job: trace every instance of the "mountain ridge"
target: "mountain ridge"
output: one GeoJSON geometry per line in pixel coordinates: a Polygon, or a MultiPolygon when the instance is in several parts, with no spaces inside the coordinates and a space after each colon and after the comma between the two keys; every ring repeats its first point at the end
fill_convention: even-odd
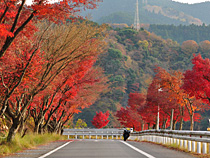
{"type": "MultiPolygon", "coordinates": [[[[145,2],[145,0],[141,0],[139,1],[140,21],[141,23],[156,24],[173,24],[177,25],[182,24],[186,25],[191,24],[201,25],[204,23],[208,25],[209,23],[210,25],[210,20],[208,16],[210,14],[210,10],[207,8],[210,8],[210,2],[205,2],[193,4],[190,4],[177,2],[170,0],[163,0],[159,1],[155,0],[152,0],[145,2]],[[154,9],[152,11],[151,8],[159,8],[160,12],[155,12],[154,9]],[[177,14],[179,16],[173,17],[175,16],[172,16],[177,14]],[[156,19],[154,20],[148,20],[150,19],[156,19]],[[147,13],[150,11],[150,14],[147,13]],[[172,15],[170,16],[167,15],[172,15]]],[[[110,23],[115,23],[116,19],[117,18],[109,17],[112,15],[120,12],[125,14],[127,16],[131,16],[130,21],[133,21],[135,10],[135,6],[136,0],[104,0],[103,2],[99,3],[99,5],[98,9],[94,10],[89,10],[82,13],[83,16],[87,16],[85,15],[90,14],[92,15],[92,20],[99,23],[109,23],[104,19],[109,19],[110,23]]],[[[119,23],[127,23],[123,21],[123,17],[122,16],[122,21],[119,23]]]]}

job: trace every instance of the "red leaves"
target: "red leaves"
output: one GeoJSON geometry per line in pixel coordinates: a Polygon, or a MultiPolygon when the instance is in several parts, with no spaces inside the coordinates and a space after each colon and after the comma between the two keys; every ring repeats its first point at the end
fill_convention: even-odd
{"type": "Polygon", "coordinates": [[[97,128],[102,128],[108,124],[109,122],[108,118],[109,116],[109,112],[107,111],[106,113],[102,113],[101,110],[98,114],[97,111],[95,117],[94,115],[93,121],[91,121],[93,125],[97,128]]]}
{"type": "Polygon", "coordinates": [[[130,93],[128,102],[128,106],[125,108],[122,107],[118,112],[117,110],[116,116],[122,125],[127,126],[125,127],[133,128],[137,131],[140,131],[141,129],[141,125],[143,124],[143,120],[142,116],[139,112],[140,109],[144,108],[145,104],[145,96],[143,94],[139,93],[130,93]]]}
{"type": "Polygon", "coordinates": [[[65,23],[66,19],[70,19],[70,17],[73,19],[79,17],[75,13],[80,11],[82,9],[95,9],[96,5],[101,0],[63,0],[51,3],[47,0],[33,0],[31,4],[26,6],[25,0],[14,0],[10,1],[1,1],[0,4],[0,57],[2,57],[11,45],[14,41],[19,41],[19,37],[16,35],[22,35],[26,37],[30,37],[34,35],[33,31],[38,20],[44,20],[51,21],[57,23],[65,23]]]}
{"type": "Polygon", "coordinates": [[[206,58],[207,59],[202,59],[201,55],[197,55],[199,56],[194,56],[192,62],[194,65],[192,69],[193,70],[187,70],[184,74],[184,80],[183,78],[184,83],[182,87],[186,92],[190,94],[190,96],[194,96],[199,99],[202,99],[204,102],[209,103],[210,93],[210,60],[206,58]]]}

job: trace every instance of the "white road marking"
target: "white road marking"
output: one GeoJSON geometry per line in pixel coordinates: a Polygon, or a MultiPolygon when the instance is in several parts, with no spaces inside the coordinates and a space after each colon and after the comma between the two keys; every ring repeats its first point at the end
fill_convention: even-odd
{"type": "Polygon", "coordinates": [[[46,154],[39,157],[37,158],[44,158],[50,155],[60,149],[72,142],[71,140],[70,142],[68,142],[61,146],[47,153],[46,154]]]}
{"type": "Polygon", "coordinates": [[[131,148],[144,155],[149,158],[156,158],[151,155],[133,146],[123,141],[120,141],[131,148]]]}

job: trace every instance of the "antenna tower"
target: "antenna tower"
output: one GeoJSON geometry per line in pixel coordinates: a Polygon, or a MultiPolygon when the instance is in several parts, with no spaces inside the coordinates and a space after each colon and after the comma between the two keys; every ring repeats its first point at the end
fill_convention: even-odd
{"type": "Polygon", "coordinates": [[[135,14],[134,25],[134,29],[138,31],[140,30],[140,26],[139,15],[139,9],[138,0],[136,0],[136,9],[135,14]]]}

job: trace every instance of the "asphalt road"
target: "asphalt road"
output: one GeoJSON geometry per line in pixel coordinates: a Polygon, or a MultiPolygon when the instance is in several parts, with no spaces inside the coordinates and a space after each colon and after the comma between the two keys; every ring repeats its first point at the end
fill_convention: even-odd
{"type": "Polygon", "coordinates": [[[186,153],[173,150],[154,144],[142,142],[135,142],[129,141],[125,142],[116,140],[83,140],[81,141],[75,141],[66,143],[61,147],[45,155],[38,157],[41,158],[94,158],[191,158],[194,157],[186,153]]]}

